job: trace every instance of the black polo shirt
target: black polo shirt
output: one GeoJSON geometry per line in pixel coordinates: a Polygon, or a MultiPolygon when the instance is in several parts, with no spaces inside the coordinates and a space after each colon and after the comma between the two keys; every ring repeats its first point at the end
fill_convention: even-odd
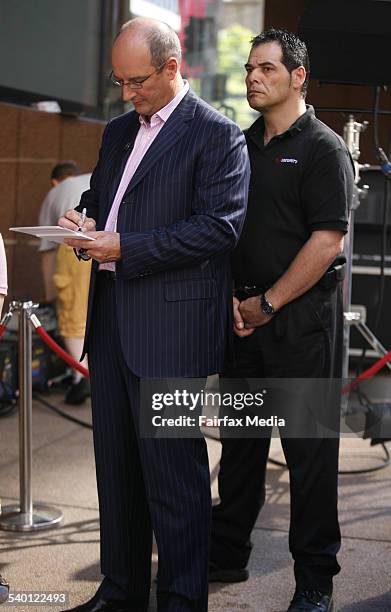
{"type": "Polygon", "coordinates": [[[343,140],[336,133],[315,117],[313,106],[308,106],[306,112],[284,133],[275,137],[264,147],[263,141],[264,135],[264,121],[261,116],[246,132],[246,136],[251,166],[251,174],[247,215],[241,237],[233,255],[233,270],[236,283],[254,284],[270,286],[282,275],[314,230],[340,230],[346,234],[348,223],[348,213],[351,203],[354,180],[354,167],[351,157],[343,140]]]}

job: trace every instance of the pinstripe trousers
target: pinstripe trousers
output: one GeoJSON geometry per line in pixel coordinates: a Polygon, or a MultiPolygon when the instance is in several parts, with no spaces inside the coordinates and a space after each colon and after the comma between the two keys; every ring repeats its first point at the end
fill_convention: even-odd
{"type": "Polygon", "coordinates": [[[204,439],[146,439],[139,436],[139,379],[127,366],[123,356],[117,323],[115,281],[98,272],[88,350],[91,378],[94,443],[100,514],[101,556],[101,573],[118,585],[135,610],[145,610],[148,604],[151,574],[152,529],[157,542],[159,556],[157,598],[159,612],[193,611],[202,612],[207,611],[207,575],[210,535],[211,507],[209,470],[206,446],[204,439]]]}

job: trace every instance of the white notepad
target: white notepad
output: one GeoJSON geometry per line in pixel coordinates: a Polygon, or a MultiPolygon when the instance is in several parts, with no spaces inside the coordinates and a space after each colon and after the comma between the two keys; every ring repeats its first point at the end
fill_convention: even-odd
{"type": "Polygon", "coordinates": [[[96,239],[80,231],[75,231],[58,226],[32,226],[30,227],[11,227],[10,230],[27,234],[46,239],[56,243],[63,243],[65,238],[69,238],[85,240],[96,240],[96,239]]]}

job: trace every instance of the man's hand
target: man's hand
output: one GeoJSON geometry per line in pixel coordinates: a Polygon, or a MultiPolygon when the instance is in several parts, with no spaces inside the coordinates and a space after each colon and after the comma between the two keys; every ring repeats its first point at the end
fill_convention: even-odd
{"type": "Polygon", "coordinates": [[[58,220],[58,224],[62,227],[76,231],[80,230],[84,232],[91,231],[95,231],[96,227],[96,221],[92,218],[86,218],[82,226],[81,221],[82,215],[75,210],[70,208],[65,214],[65,215],[58,220]]]}
{"type": "Polygon", "coordinates": [[[245,328],[243,319],[240,310],[240,301],[235,297],[233,297],[233,306],[234,328],[234,332],[238,337],[243,338],[249,336],[254,332],[254,328],[245,328]]]}
{"type": "Polygon", "coordinates": [[[260,300],[259,296],[254,296],[256,297],[251,297],[241,302],[239,306],[239,313],[244,323],[246,330],[249,329],[253,332],[255,327],[259,327],[264,325],[271,321],[272,316],[265,314],[262,310],[260,306],[260,300]]]}
{"type": "Polygon", "coordinates": [[[121,257],[120,242],[120,234],[115,232],[100,231],[96,232],[92,231],[86,234],[96,239],[95,241],[67,238],[63,241],[70,246],[77,249],[83,249],[86,255],[87,255],[100,263],[105,263],[118,261],[121,257]]]}

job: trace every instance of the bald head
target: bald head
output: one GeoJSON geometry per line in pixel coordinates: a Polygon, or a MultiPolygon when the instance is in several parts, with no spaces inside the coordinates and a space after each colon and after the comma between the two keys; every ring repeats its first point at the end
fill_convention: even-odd
{"type": "Polygon", "coordinates": [[[179,39],[175,31],[167,24],[158,20],[140,17],[130,20],[123,25],[114,42],[114,48],[119,45],[123,48],[145,47],[149,51],[151,59],[151,64],[157,69],[170,57],[175,57],[179,66],[181,62],[181,48],[179,39]]]}
{"type": "Polygon", "coordinates": [[[131,102],[138,113],[146,117],[150,117],[169,103],[177,94],[183,86],[183,80],[181,76],[179,67],[181,52],[179,40],[174,30],[165,23],[153,19],[137,18],[124,24],[114,42],[112,53],[112,66],[114,79],[121,85],[122,99],[126,102],[131,102]]]}

